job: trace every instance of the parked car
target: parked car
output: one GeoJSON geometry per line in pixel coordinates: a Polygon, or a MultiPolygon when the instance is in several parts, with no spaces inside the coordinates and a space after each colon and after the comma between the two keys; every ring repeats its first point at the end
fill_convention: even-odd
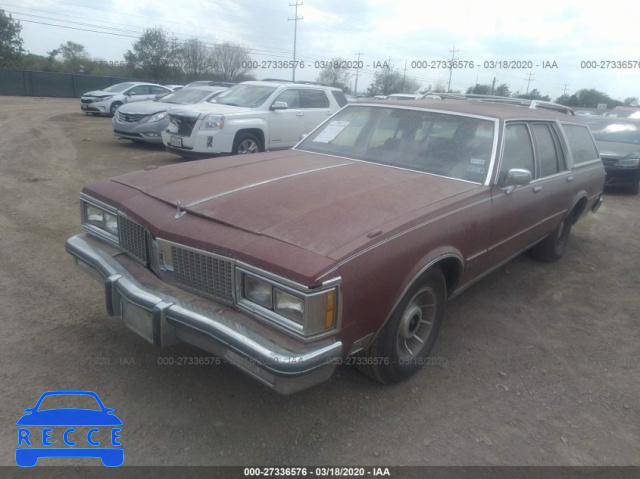
{"type": "Polygon", "coordinates": [[[198,80],[200,81],[194,81],[190,83],[189,83],[184,87],[203,86],[219,86],[229,88],[235,85],[236,84],[232,82],[218,81],[198,80]]]}
{"type": "Polygon", "coordinates": [[[110,86],[102,90],[93,91],[86,93],[81,96],[81,110],[88,114],[109,114],[113,115],[118,108],[126,102],[132,102],[152,99],[157,96],[171,92],[172,90],[166,87],[156,84],[137,82],[125,82],[110,86]]]}
{"type": "MultiPolygon", "coordinates": [[[[158,347],[183,341],[211,352],[283,394],[299,390],[329,379],[337,364],[350,362],[381,383],[394,383],[410,376],[424,364],[440,329],[446,301],[525,250],[544,261],[555,261],[563,255],[573,223],[600,206],[604,179],[603,165],[588,127],[573,116],[547,110],[475,101],[444,100],[436,102],[415,101],[353,102],[331,117],[292,149],[237,158],[229,157],[132,173],[86,185],[81,195],[82,224],[87,233],[69,238],[65,246],[80,268],[105,284],[108,314],[123,316],[124,324],[158,347]]],[[[273,92],[262,91],[254,96],[274,98],[273,92]]]]}
{"type": "Polygon", "coordinates": [[[204,102],[214,97],[228,88],[222,87],[190,87],[166,94],[155,100],[136,102],[122,106],[117,110],[112,119],[112,123],[115,136],[131,140],[135,142],[162,143],[161,132],[166,129],[169,124],[168,110],[177,105],[190,105],[204,102]]]}
{"type": "Polygon", "coordinates": [[[386,97],[386,100],[413,100],[417,99],[421,97],[421,95],[411,94],[399,93],[395,93],[397,94],[391,94],[386,97]]]}
{"type": "Polygon", "coordinates": [[[585,118],[584,120],[588,125],[596,141],[606,172],[606,187],[621,188],[626,189],[633,194],[638,194],[640,178],[640,120],[626,118],[608,117],[585,118]]]}
{"type": "Polygon", "coordinates": [[[162,139],[168,151],[189,158],[210,157],[217,154],[241,154],[261,152],[267,149],[281,149],[293,147],[303,134],[308,133],[329,116],[348,102],[340,89],[318,85],[277,81],[251,81],[236,85],[205,103],[174,109],[170,112],[170,125],[162,134],[162,139]]]}
{"type": "Polygon", "coordinates": [[[611,110],[604,113],[604,117],[628,118],[633,119],[640,119],[640,109],[636,108],[618,108],[611,110]]]}

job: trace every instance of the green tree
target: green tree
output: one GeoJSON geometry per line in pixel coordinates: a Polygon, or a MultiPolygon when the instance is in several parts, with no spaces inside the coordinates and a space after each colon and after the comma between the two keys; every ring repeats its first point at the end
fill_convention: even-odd
{"type": "Polygon", "coordinates": [[[329,63],[317,76],[316,81],[329,86],[341,88],[342,90],[347,92],[350,91],[349,84],[352,74],[351,69],[344,67],[346,60],[340,57],[334,57],[329,63]]]}
{"type": "Polygon", "coordinates": [[[153,28],[146,28],[141,36],[133,45],[133,51],[129,50],[125,53],[124,57],[126,61],[142,69],[143,74],[155,80],[168,79],[171,73],[175,71],[177,62],[181,51],[181,45],[174,35],[168,30],[162,27],[155,27],[153,28]]]}
{"type": "Polygon", "coordinates": [[[82,70],[84,73],[84,69],[91,60],[89,55],[84,45],[70,41],[65,42],[67,43],[62,44],[56,49],[48,53],[50,59],[54,60],[59,56],[62,58],[66,71],[73,73],[77,73],[82,70]]]}
{"type": "Polygon", "coordinates": [[[195,37],[194,37],[182,43],[182,52],[183,68],[189,81],[196,80],[211,70],[211,55],[208,47],[202,41],[195,37]]]}
{"type": "Polygon", "coordinates": [[[494,95],[507,97],[511,96],[511,92],[509,88],[509,85],[505,83],[501,84],[495,88],[494,95]]]}
{"type": "Polygon", "coordinates": [[[573,107],[592,108],[597,108],[599,104],[606,104],[608,108],[613,108],[616,106],[623,106],[622,102],[613,99],[606,94],[595,89],[581,89],[569,97],[565,104],[565,105],[573,107]]]}
{"type": "Polygon", "coordinates": [[[253,77],[249,74],[250,70],[251,58],[249,54],[249,50],[240,45],[229,42],[214,45],[211,57],[211,63],[216,77],[222,81],[237,82],[246,80],[253,77]]]}
{"type": "Polygon", "coordinates": [[[552,99],[548,96],[542,96],[538,90],[534,89],[529,92],[530,93],[524,94],[520,92],[518,92],[514,93],[513,97],[532,100],[550,101],[552,99]]]}
{"type": "Polygon", "coordinates": [[[489,95],[491,92],[491,85],[487,84],[477,84],[472,87],[469,87],[466,92],[468,94],[474,94],[489,95]]]}
{"type": "Polygon", "coordinates": [[[20,35],[22,27],[19,21],[13,19],[11,15],[7,15],[4,10],[0,9],[0,61],[5,62],[21,58],[24,52],[23,46],[23,41],[20,35]]]}
{"type": "Polygon", "coordinates": [[[629,97],[625,99],[623,103],[627,106],[639,106],[640,104],[640,103],[637,97],[629,97]]]}
{"type": "Polygon", "coordinates": [[[384,95],[389,95],[395,93],[412,93],[417,92],[420,88],[420,84],[414,79],[404,75],[397,70],[390,67],[385,67],[375,71],[373,81],[367,89],[367,96],[384,95]]]}

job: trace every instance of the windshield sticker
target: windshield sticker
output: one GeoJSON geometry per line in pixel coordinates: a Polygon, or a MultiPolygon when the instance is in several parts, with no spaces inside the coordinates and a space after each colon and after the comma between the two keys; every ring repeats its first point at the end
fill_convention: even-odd
{"type": "Polygon", "coordinates": [[[313,141],[323,143],[328,143],[337,137],[351,122],[345,121],[332,121],[324,129],[313,141]]]}
{"type": "Polygon", "coordinates": [[[479,165],[483,165],[485,164],[485,160],[484,159],[472,158],[471,157],[470,163],[472,164],[479,165]]]}

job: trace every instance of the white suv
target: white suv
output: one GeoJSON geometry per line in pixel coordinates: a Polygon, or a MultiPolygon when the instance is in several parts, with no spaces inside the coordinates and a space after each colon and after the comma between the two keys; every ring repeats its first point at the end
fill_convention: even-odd
{"type": "Polygon", "coordinates": [[[275,81],[249,81],[236,85],[206,103],[169,109],[170,122],[168,127],[162,134],[162,139],[168,151],[189,158],[202,158],[220,154],[241,154],[293,147],[299,140],[301,135],[308,133],[348,102],[340,89],[316,84],[275,81]]]}

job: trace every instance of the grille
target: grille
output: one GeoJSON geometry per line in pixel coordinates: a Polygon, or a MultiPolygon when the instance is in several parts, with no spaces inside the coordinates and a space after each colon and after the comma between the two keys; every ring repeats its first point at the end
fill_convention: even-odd
{"type": "Polygon", "coordinates": [[[194,126],[197,121],[197,117],[193,118],[180,116],[170,115],[170,122],[177,127],[177,135],[186,137],[190,137],[194,126]]]}
{"type": "Polygon", "coordinates": [[[93,98],[82,98],[81,101],[81,103],[87,104],[91,103],[95,101],[93,98]]]}
{"type": "Polygon", "coordinates": [[[146,231],[143,227],[123,216],[119,216],[119,234],[120,246],[131,255],[146,264],[147,262],[147,250],[146,231]]]}
{"type": "Polygon", "coordinates": [[[134,122],[138,122],[142,119],[144,115],[140,114],[132,114],[122,113],[122,112],[118,110],[117,115],[118,113],[118,120],[122,122],[128,122],[130,123],[134,122]]]}
{"type": "Polygon", "coordinates": [[[174,278],[179,285],[217,300],[229,303],[233,303],[233,268],[231,262],[174,246],[171,247],[173,260],[174,278]]]}

